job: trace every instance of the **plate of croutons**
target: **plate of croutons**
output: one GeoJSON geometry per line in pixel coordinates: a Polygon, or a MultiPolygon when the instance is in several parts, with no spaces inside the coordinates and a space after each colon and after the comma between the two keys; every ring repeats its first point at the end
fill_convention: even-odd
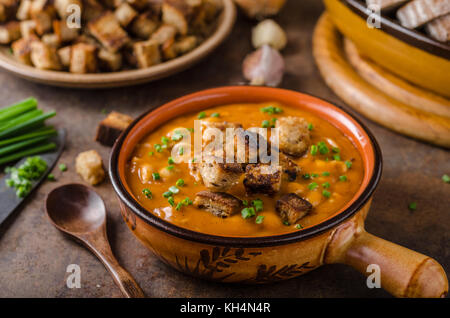
{"type": "Polygon", "coordinates": [[[191,66],[213,51],[229,34],[234,24],[236,11],[232,0],[0,0],[0,67],[16,75],[29,80],[55,86],[85,88],[102,88],[134,85],[159,79],[181,71],[191,66]]]}

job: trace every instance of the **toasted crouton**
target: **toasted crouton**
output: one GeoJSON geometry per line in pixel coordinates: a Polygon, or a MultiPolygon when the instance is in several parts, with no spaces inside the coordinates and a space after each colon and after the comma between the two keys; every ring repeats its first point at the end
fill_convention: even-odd
{"type": "Polygon", "coordinates": [[[60,47],[61,43],[58,36],[57,35],[52,33],[53,34],[45,34],[41,37],[41,41],[45,44],[49,46],[57,48],[60,47]]]}
{"type": "Polygon", "coordinates": [[[133,34],[142,39],[149,39],[153,32],[157,29],[158,25],[158,24],[155,20],[151,12],[148,11],[141,14],[136,17],[131,24],[130,29],[133,34]]]}
{"type": "Polygon", "coordinates": [[[307,149],[309,145],[310,141],[310,133],[308,129],[308,123],[305,119],[297,117],[290,116],[279,118],[276,122],[276,128],[278,128],[279,134],[279,149],[285,153],[297,157],[303,155],[307,149]]]}
{"type": "Polygon", "coordinates": [[[152,34],[151,39],[156,41],[161,45],[170,40],[171,39],[175,38],[176,33],[176,29],[173,25],[165,24],[161,26],[152,34]]]}
{"type": "Polygon", "coordinates": [[[161,63],[161,58],[159,48],[159,46],[157,42],[153,40],[149,40],[147,41],[143,41],[135,43],[133,47],[134,54],[137,60],[137,64],[139,68],[144,68],[149,67],[153,65],[161,63]]]}
{"type": "Polygon", "coordinates": [[[19,61],[27,65],[32,65],[31,58],[31,43],[39,39],[35,36],[30,36],[32,37],[25,38],[21,38],[18,40],[12,43],[11,47],[12,47],[14,57],[19,61]]]}
{"type": "Polygon", "coordinates": [[[94,20],[89,23],[88,28],[91,34],[106,48],[113,52],[116,52],[126,44],[129,40],[127,33],[122,29],[114,14],[112,12],[108,11],[98,18],[94,20]]]}
{"type": "Polygon", "coordinates": [[[98,152],[94,150],[84,152],[80,153],[76,158],[75,167],[76,165],[76,171],[84,180],[92,185],[95,185],[103,181],[105,177],[105,172],[103,166],[102,159],[98,152]]]}
{"type": "Polygon", "coordinates": [[[126,129],[133,120],[133,118],[127,115],[116,112],[111,112],[105,119],[101,121],[98,127],[97,126],[96,140],[102,144],[108,146],[112,146],[121,133],[126,129]]]}
{"type": "Polygon", "coordinates": [[[54,18],[56,14],[55,8],[53,6],[49,5],[42,10],[36,11],[31,10],[31,16],[32,20],[36,23],[36,32],[40,35],[42,35],[52,30],[52,21],[54,18]]]}
{"type": "Polygon", "coordinates": [[[428,34],[433,38],[439,41],[444,42],[450,41],[450,14],[447,14],[447,15],[440,18],[434,20],[426,25],[425,28],[428,34]]]}
{"type": "Polygon", "coordinates": [[[30,12],[32,4],[32,0],[23,0],[21,1],[16,14],[16,18],[21,21],[30,19],[30,12]]]}
{"type": "Polygon", "coordinates": [[[96,57],[97,47],[93,45],[84,43],[79,43],[74,45],[73,45],[71,50],[70,71],[72,73],[76,73],[80,74],[89,73],[93,73],[97,71],[97,59],[96,57]]]}
{"type": "Polygon", "coordinates": [[[61,70],[62,66],[59,60],[58,56],[56,52],[56,48],[47,45],[41,41],[31,41],[31,61],[34,66],[39,69],[50,70],[61,70]]]}
{"type": "Polygon", "coordinates": [[[183,35],[187,34],[188,28],[188,16],[191,11],[189,6],[186,1],[180,0],[164,0],[162,7],[162,21],[167,24],[175,26],[178,32],[183,35]]]}
{"type": "Polygon", "coordinates": [[[263,164],[249,164],[246,168],[244,181],[243,181],[246,191],[248,195],[260,193],[262,194],[273,195],[280,190],[281,184],[281,167],[263,164]]]}
{"type": "Polygon", "coordinates": [[[276,210],[279,214],[283,222],[289,224],[293,224],[310,212],[312,209],[312,205],[307,201],[303,199],[297,195],[293,193],[288,194],[284,195],[277,201],[276,206],[276,210]]]}
{"type": "Polygon", "coordinates": [[[119,71],[122,65],[122,54],[120,53],[114,53],[109,51],[105,49],[101,49],[98,54],[98,58],[101,65],[103,69],[105,69],[109,71],[119,71]]]}
{"type": "Polygon", "coordinates": [[[201,191],[196,194],[194,202],[193,202],[196,207],[207,210],[217,217],[225,218],[237,213],[241,210],[242,204],[241,200],[227,193],[221,192],[201,191]]]}
{"type": "Polygon", "coordinates": [[[175,42],[175,50],[177,54],[184,54],[192,50],[196,47],[197,43],[197,37],[195,36],[187,36],[180,39],[175,42]]]}
{"type": "Polygon", "coordinates": [[[213,189],[217,191],[223,191],[228,189],[234,185],[238,183],[239,179],[243,172],[242,165],[237,163],[225,163],[215,162],[212,160],[204,160],[198,164],[198,171],[202,178],[204,185],[208,188],[213,189]]]}
{"type": "Polygon", "coordinates": [[[84,11],[85,7],[83,7],[83,5],[82,0],[54,0],[54,5],[58,14],[61,19],[64,19],[68,17],[73,12],[70,10],[70,6],[77,6],[84,11]]]}
{"type": "MultiPolygon", "coordinates": [[[[150,3],[153,1],[143,0],[126,0],[130,5],[138,10],[142,10],[146,8],[149,4],[150,1],[150,3]]],[[[158,0],[159,2],[161,1],[159,0],[158,0]]]]}
{"type": "Polygon", "coordinates": [[[83,2],[82,19],[88,22],[88,23],[100,17],[103,13],[105,9],[101,3],[99,1],[95,0],[83,0],[83,2]]]}
{"type": "Polygon", "coordinates": [[[127,27],[131,22],[138,14],[138,12],[131,7],[128,3],[124,2],[114,11],[114,13],[116,17],[119,22],[123,27],[127,27]]]}
{"type": "Polygon", "coordinates": [[[164,43],[163,44],[161,48],[162,54],[165,60],[169,60],[174,58],[177,57],[177,53],[175,47],[175,39],[173,38],[171,39],[170,39],[164,43]]]}
{"type": "Polygon", "coordinates": [[[0,25],[0,44],[8,44],[20,38],[21,33],[20,32],[20,23],[16,21],[11,21],[6,24],[2,25],[0,25]]]}
{"type": "Polygon", "coordinates": [[[27,38],[32,35],[36,35],[36,25],[35,21],[31,20],[28,20],[20,22],[20,27],[21,37],[23,38],[27,38]]]}
{"type": "Polygon", "coordinates": [[[410,0],[366,0],[366,2],[367,6],[376,5],[384,12],[385,11],[389,11],[394,9],[398,7],[408,1],[410,0]]]}
{"type": "Polygon", "coordinates": [[[396,15],[398,19],[403,26],[407,28],[417,28],[439,17],[450,13],[450,1],[446,0],[414,0],[409,2],[396,11],[396,15]]]}
{"type": "Polygon", "coordinates": [[[282,153],[279,153],[279,163],[281,167],[283,172],[288,176],[288,181],[292,182],[296,180],[298,174],[300,173],[301,169],[300,167],[287,156],[282,153]]]}
{"type": "Polygon", "coordinates": [[[53,29],[55,33],[58,37],[60,42],[69,42],[75,40],[78,36],[79,31],[75,28],[69,28],[65,22],[58,20],[54,20],[53,23],[53,29]]]}
{"type": "Polygon", "coordinates": [[[71,52],[71,46],[65,46],[67,47],[60,48],[57,52],[59,58],[61,63],[64,67],[68,67],[70,66],[71,52]]]}

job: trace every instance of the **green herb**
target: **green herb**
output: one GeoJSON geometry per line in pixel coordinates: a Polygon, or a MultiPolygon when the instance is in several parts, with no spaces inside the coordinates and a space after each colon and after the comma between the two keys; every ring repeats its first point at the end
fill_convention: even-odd
{"type": "Polygon", "coordinates": [[[174,166],[172,165],[170,165],[166,167],[167,170],[172,171],[174,168],[174,166]]]}
{"type": "Polygon", "coordinates": [[[281,108],[272,106],[268,106],[260,109],[261,112],[269,114],[276,114],[281,113],[284,111],[281,108]]]}
{"type": "Polygon", "coordinates": [[[183,134],[180,132],[179,131],[175,131],[171,138],[174,141],[178,141],[182,139],[183,138],[183,134]]]}
{"type": "Polygon", "coordinates": [[[47,169],[47,164],[45,160],[38,156],[27,158],[24,163],[17,168],[13,167],[6,167],[5,172],[10,174],[9,178],[5,181],[7,186],[16,189],[16,197],[22,198],[26,196],[31,190],[33,185],[33,181],[37,181],[44,174],[47,169]]]}
{"type": "Polygon", "coordinates": [[[174,206],[175,202],[173,197],[171,195],[168,199],[168,203],[172,206],[174,206]]]}
{"type": "Polygon", "coordinates": [[[252,204],[256,211],[257,212],[261,212],[263,209],[263,201],[259,199],[256,199],[252,201],[252,204]]]}
{"type": "Polygon", "coordinates": [[[206,113],[204,112],[200,112],[197,117],[198,119],[202,119],[206,117],[206,113]]]}
{"type": "Polygon", "coordinates": [[[153,156],[154,154],[153,150],[152,152],[151,150],[148,154],[149,156],[153,156]]]}
{"type": "Polygon", "coordinates": [[[153,175],[152,176],[155,181],[160,180],[160,174],[156,172],[151,174],[153,175]]]}
{"type": "Polygon", "coordinates": [[[259,224],[263,223],[264,219],[264,216],[262,215],[258,215],[255,220],[255,223],[258,224],[259,224]]]}
{"type": "Polygon", "coordinates": [[[176,186],[171,186],[169,189],[170,192],[174,194],[176,194],[180,191],[179,190],[176,186]]]}
{"type": "Polygon", "coordinates": [[[349,170],[352,166],[352,162],[350,161],[345,161],[345,164],[349,170]]]}
{"type": "Polygon", "coordinates": [[[316,155],[318,151],[318,147],[315,145],[311,145],[311,147],[310,151],[311,155],[316,155]]]}
{"type": "Polygon", "coordinates": [[[47,179],[50,181],[56,181],[56,177],[52,174],[50,174],[52,173],[48,174],[47,179]]]}
{"type": "Polygon", "coordinates": [[[296,224],[295,227],[297,229],[303,229],[303,228],[300,224],[296,224]]]}
{"type": "Polygon", "coordinates": [[[308,189],[313,190],[317,188],[318,186],[319,185],[315,182],[313,182],[308,185],[308,189]]]}
{"type": "Polygon", "coordinates": [[[277,120],[277,118],[272,118],[271,121],[273,123],[275,123],[277,120]]]}
{"type": "Polygon", "coordinates": [[[311,178],[311,176],[310,175],[306,173],[307,174],[303,174],[302,178],[303,176],[303,179],[307,179],[306,180],[311,178]]]}
{"type": "Polygon", "coordinates": [[[168,164],[171,165],[175,163],[175,162],[172,157],[169,157],[168,160],[168,164]]]}
{"type": "Polygon", "coordinates": [[[159,144],[155,144],[154,147],[157,152],[162,152],[163,150],[161,145],[159,144]]]}
{"type": "Polygon", "coordinates": [[[270,127],[270,122],[267,120],[262,121],[262,124],[261,124],[263,128],[267,128],[270,127]]]}
{"type": "Polygon", "coordinates": [[[163,193],[163,197],[168,198],[172,196],[174,194],[170,191],[167,191],[163,193]]]}
{"type": "Polygon", "coordinates": [[[242,200],[242,203],[244,206],[248,206],[248,201],[246,200],[242,200]]]}
{"type": "Polygon", "coordinates": [[[188,131],[192,133],[194,132],[194,128],[187,128],[188,131]]]}
{"type": "Polygon", "coordinates": [[[316,178],[319,177],[319,174],[315,173],[312,173],[311,176],[312,178],[316,178]]]}
{"type": "Polygon", "coordinates": [[[291,224],[287,221],[283,221],[283,223],[285,226],[289,226],[291,224]]]}
{"type": "Polygon", "coordinates": [[[182,147],[181,146],[178,152],[178,153],[180,156],[184,154],[184,148],[182,147]]]}
{"type": "Polygon", "coordinates": [[[176,210],[179,211],[182,207],[183,205],[180,201],[176,206],[176,210]]]}
{"type": "Polygon", "coordinates": [[[327,191],[328,190],[323,190],[322,193],[323,196],[327,198],[329,198],[331,196],[331,192],[327,191]]]}
{"type": "Polygon", "coordinates": [[[330,176],[330,172],[325,171],[325,172],[322,173],[322,176],[330,176]]]}
{"type": "Polygon", "coordinates": [[[150,190],[146,188],[142,190],[142,192],[146,197],[150,199],[152,198],[152,194],[150,190]]]}
{"type": "Polygon", "coordinates": [[[67,171],[67,167],[66,164],[63,163],[59,165],[59,170],[63,172],[67,171]]]}
{"type": "Polygon", "coordinates": [[[327,154],[329,151],[329,149],[325,143],[325,142],[322,141],[318,143],[318,148],[320,153],[323,154],[327,154]]]}
{"type": "Polygon", "coordinates": [[[166,145],[170,142],[169,138],[165,137],[167,136],[162,136],[164,137],[161,137],[161,142],[165,145],[166,145]]]}
{"type": "Polygon", "coordinates": [[[14,161],[24,157],[42,153],[47,152],[53,150],[57,148],[55,143],[51,142],[50,143],[46,143],[41,145],[37,145],[37,146],[30,149],[26,149],[9,155],[4,157],[0,157],[0,165],[14,161]]]}
{"type": "Polygon", "coordinates": [[[309,131],[312,131],[314,127],[312,123],[309,123],[307,128],[308,128],[309,131]]]}
{"type": "Polygon", "coordinates": [[[220,114],[216,112],[216,113],[211,114],[210,116],[212,117],[216,117],[216,118],[220,117],[220,114]]]}
{"type": "Polygon", "coordinates": [[[243,209],[242,208],[241,214],[242,218],[247,219],[252,217],[256,215],[255,209],[252,207],[248,207],[243,209]]]}
{"type": "Polygon", "coordinates": [[[178,179],[176,182],[176,186],[181,187],[184,185],[184,180],[182,179],[178,179]]]}
{"type": "Polygon", "coordinates": [[[449,176],[446,174],[445,173],[442,177],[443,182],[448,183],[450,183],[450,176],[449,176]]]}
{"type": "Polygon", "coordinates": [[[341,176],[339,176],[339,180],[342,182],[348,181],[347,180],[347,176],[343,175],[341,176]]]}
{"type": "Polygon", "coordinates": [[[336,161],[340,161],[341,159],[340,155],[339,154],[335,154],[334,156],[333,154],[333,159],[336,161]]]}
{"type": "Polygon", "coordinates": [[[322,184],[322,187],[326,189],[330,187],[330,183],[328,182],[326,182],[322,184]]]}
{"type": "Polygon", "coordinates": [[[57,135],[57,131],[52,127],[51,126],[47,127],[44,127],[40,128],[35,131],[21,135],[11,138],[3,140],[0,141],[0,147],[2,147],[24,141],[28,141],[35,138],[40,137],[51,137],[57,135]]]}
{"type": "Polygon", "coordinates": [[[411,211],[415,211],[417,208],[417,203],[415,202],[411,202],[408,206],[409,210],[411,211]]]}
{"type": "Polygon", "coordinates": [[[192,205],[193,203],[193,201],[188,197],[187,197],[181,201],[182,204],[186,206],[188,205],[192,205]]]}
{"type": "Polygon", "coordinates": [[[335,153],[340,153],[340,149],[336,147],[332,147],[332,151],[335,153]]]}

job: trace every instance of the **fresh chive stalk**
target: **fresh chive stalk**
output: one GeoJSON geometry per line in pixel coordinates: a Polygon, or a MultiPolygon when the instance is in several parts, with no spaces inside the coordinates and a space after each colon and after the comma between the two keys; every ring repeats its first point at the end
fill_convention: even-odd
{"type": "Polygon", "coordinates": [[[12,127],[9,128],[0,132],[0,140],[9,137],[14,137],[19,135],[25,132],[29,132],[31,129],[36,128],[43,124],[43,122],[47,119],[52,117],[56,115],[56,112],[53,111],[33,118],[19,124],[19,125],[12,127]]]}
{"type": "Polygon", "coordinates": [[[0,148],[0,158],[5,155],[27,147],[38,143],[43,141],[47,139],[49,137],[44,136],[42,137],[38,137],[30,139],[16,143],[3,147],[0,148]]]}
{"type": "Polygon", "coordinates": [[[8,119],[13,118],[21,114],[37,108],[37,100],[34,98],[29,98],[27,99],[7,107],[0,109],[0,122],[8,119]]]}
{"type": "Polygon", "coordinates": [[[0,165],[14,161],[22,158],[28,156],[45,152],[56,149],[56,144],[52,142],[51,143],[47,143],[28,149],[15,153],[11,154],[8,156],[0,158],[0,165]]]}

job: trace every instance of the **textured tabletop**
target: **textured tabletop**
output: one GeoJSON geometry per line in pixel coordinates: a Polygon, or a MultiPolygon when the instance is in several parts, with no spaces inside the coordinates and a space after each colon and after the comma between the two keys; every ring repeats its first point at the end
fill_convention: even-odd
{"type": "MultiPolygon", "coordinates": [[[[170,100],[188,93],[215,86],[240,84],[244,81],[241,72],[241,63],[245,55],[251,51],[250,34],[253,23],[239,16],[236,26],[227,41],[210,56],[189,70],[157,82],[134,87],[92,91],[55,88],[31,83],[0,71],[0,105],[5,106],[29,96],[35,96],[44,110],[57,110],[57,118],[50,120],[55,126],[67,128],[68,134],[67,146],[59,162],[68,165],[68,171],[63,173],[56,168],[54,172],[58,182],[46,182],[28,199],[26,204],[0,227],[0,297],[121,297],[120,292],[103,266],[91,253],[59,232],[47,221],[43,207],[46,194],[59,184],[82,181],[75,172],[74,159],[79,152],[91,149],[98,150],[106,164],[110,150],[93,141],[97,124],[104,116],[102,110],[114,110],[136,116],[149,109],[157,107],[170,100]],[[78,264],[81,269],[81,289],[66,288],[66,269],[69,264],[78,264]]],[[[371,211],[365,224],[369,232],[435,258],[450,275],[450,258],[448,246],[450,241],[450,186],[440,179],[444,173],[450,174],[450,152],[396,134],[357,115],[373,132],[380,144],[384,158],[384,169],[382,178],[374,197],[371,211]],[[408,211],[408,204],[413,201],[417,202],[417,211],[408,211]]],[[[184,275],[162,263],[135,239],[121,218],[117,199],[108,181],[95,188],[104,200],[108,211],[108,232],[113,251],[122,265],[134,276],[148,296],[159,297],[390,297],[382,289],[367,289],[364,276],[344,265],[326,265],[304,276],[283,282],[259,286],[220,284],[207,282],[184,275]]],[[[312,30],[324,7],[319,0],[304,1],[288,1],[288,5],[276,19],[288,32],[289,44],[283,52],[288,70],[281,87],[296,90],[318,96],[342,106],[354,114],[324,83],[313,60],[311,49],[312,30]]]]}

